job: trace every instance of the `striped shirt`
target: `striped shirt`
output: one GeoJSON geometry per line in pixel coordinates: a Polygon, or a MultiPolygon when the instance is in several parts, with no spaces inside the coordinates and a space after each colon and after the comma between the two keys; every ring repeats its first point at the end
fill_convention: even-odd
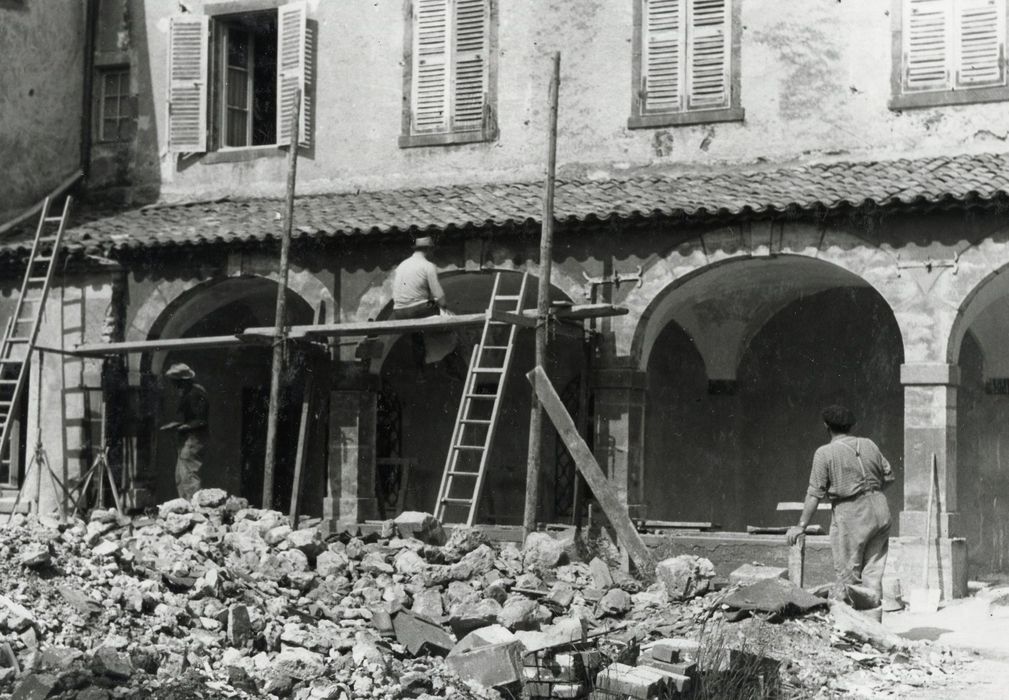
{"type": "Polygon", "coordinates": [[[891,466],[872,440],[848,435],[834,436],[830,443],[819,447],[814,454],[807,495],[822,499],[836,500],[849,498],[865,491],[876,490],[895,479],[891,466]],[[858,462],[861,455],[861,466],[858,462]]]}

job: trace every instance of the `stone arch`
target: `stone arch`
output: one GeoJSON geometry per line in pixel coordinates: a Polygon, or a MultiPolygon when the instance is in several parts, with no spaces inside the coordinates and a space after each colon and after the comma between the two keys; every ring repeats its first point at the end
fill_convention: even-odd
{"type": "Polygon", "coordinates": [[[861,274],[864,270],[813,255],[789,253],[770,256],[734,255],[681,272],[655,293],[639,313],[635,314],[636,300],[628,299],[631,315],[637,317],[628,348],[630,356],[639,369],[646,369],[656,340],[668,323],[675,322],[692,337],[702,355],[709,378],[715,380],[732,380],[741,357],[752,339],[769,320],[793,302],[803,297],[837,287],[863,287],[875,289],[896,317],[896,312],[877,286],[861,274]],[[723,300],[724,295],[735,295],[735,299],[723,300]]]}

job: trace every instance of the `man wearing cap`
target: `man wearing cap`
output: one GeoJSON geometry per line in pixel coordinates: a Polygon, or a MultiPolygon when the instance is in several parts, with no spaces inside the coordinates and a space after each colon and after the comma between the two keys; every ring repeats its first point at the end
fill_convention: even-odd
{"type": "Polygon", "coordinates": [[[823,410],[822,417],[831,441],[818,448],[814,454],[808,489],[799,523],[787,531],[786,538],[789,545],[794,544],[804,532],[822,499],[829,498],[832,505],[830,536],[836,580],[831,596],[845,601],[860,609],[870,609],[880,605],[882,598],[882,579],[888,552],[888,543],[891,520],[888,502],[882,490],[895,480],[891,466],[872,439],[852,436],[851,431],[856,421],[854,414],[844,406],[832,405],[823,410]]]}
{"type": "MultiPolygon", "coordinates": [[[[435,244],[430,236],[417,237],[413,247],[413,254],[396,268],[393,280],[393,303],[392,320],[405,320],[437,316],[441,310],[447,310],[446,297],[439,281],[437,268],[428,258],[435,244]]],[[[426,359],[426,346],[423,333],[413,333],[411,338],[414,361],[423,381],[426,359]]],[[[444,358],[450,375],[460,379],[465,379],[467,363],[461,355],[457,346],[444,358]]]]}
{"type": "Polygon", "coordinates": [[[194,383],[195,373],[187,364],[175,363],[167,370],[165,375],[178,392],[177,420],[160,427],[164,431],[174,430],[177,436],[178,452],[175,477],[179,496],[188,500],[201,488],[201,471],[208,431],[208,421],[209,411],[206,391],[201,385],[194,383]]]}

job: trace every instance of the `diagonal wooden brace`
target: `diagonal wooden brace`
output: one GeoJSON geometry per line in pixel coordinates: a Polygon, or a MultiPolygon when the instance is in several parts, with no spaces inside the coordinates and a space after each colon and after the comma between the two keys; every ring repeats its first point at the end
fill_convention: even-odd
{"type": "Polygon", "coordinates": [[[650,578],[654,573],[655,563],[650,551],[641,539],[628,514],[626,506],[622,503],[585,442],[580,435],[574,422],[542,367],[537,366],[526,375],[545,411],[550,418],[569,452],[617,534],[618,539],[640,571],[650,578]]]}

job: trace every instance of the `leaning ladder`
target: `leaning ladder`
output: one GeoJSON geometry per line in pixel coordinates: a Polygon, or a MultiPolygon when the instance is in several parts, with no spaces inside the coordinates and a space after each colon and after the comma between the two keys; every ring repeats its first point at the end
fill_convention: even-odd
{"type": "Polygon", "coordinates": [[[465,524],[472,527],[484,480],[489,454],[500,410],[504,388],[514,349],[517,325],[494,319],[494,311],[513,311],[521,314],[529,273],[524,274],[517,295],[500,294],[501,274],[495,276],[487,315],[478,344],[474,347],[452,435],[438,496],[436,515],[442,522],[459,522],[451,517],[458,517],[462,509],[466,510],[465,524]],[[513,303],[513,308],[502,308],[500,303],[513,303]]]}
{"type": "Polygon", "coordinates": [[[51,201],[49,197],[44,200],[39,221],[18,298],[0,344],[0,429],[0,454],[9,465],[11,457],[8,452],[13,427],[17,424],[17,410],[28,380],[30,358],[34,348],[69,214],[72,199],[68,194],[60,216],[49,216],[51,201]],[[57,230],[48,234],[54,225],[57,230]]]}

